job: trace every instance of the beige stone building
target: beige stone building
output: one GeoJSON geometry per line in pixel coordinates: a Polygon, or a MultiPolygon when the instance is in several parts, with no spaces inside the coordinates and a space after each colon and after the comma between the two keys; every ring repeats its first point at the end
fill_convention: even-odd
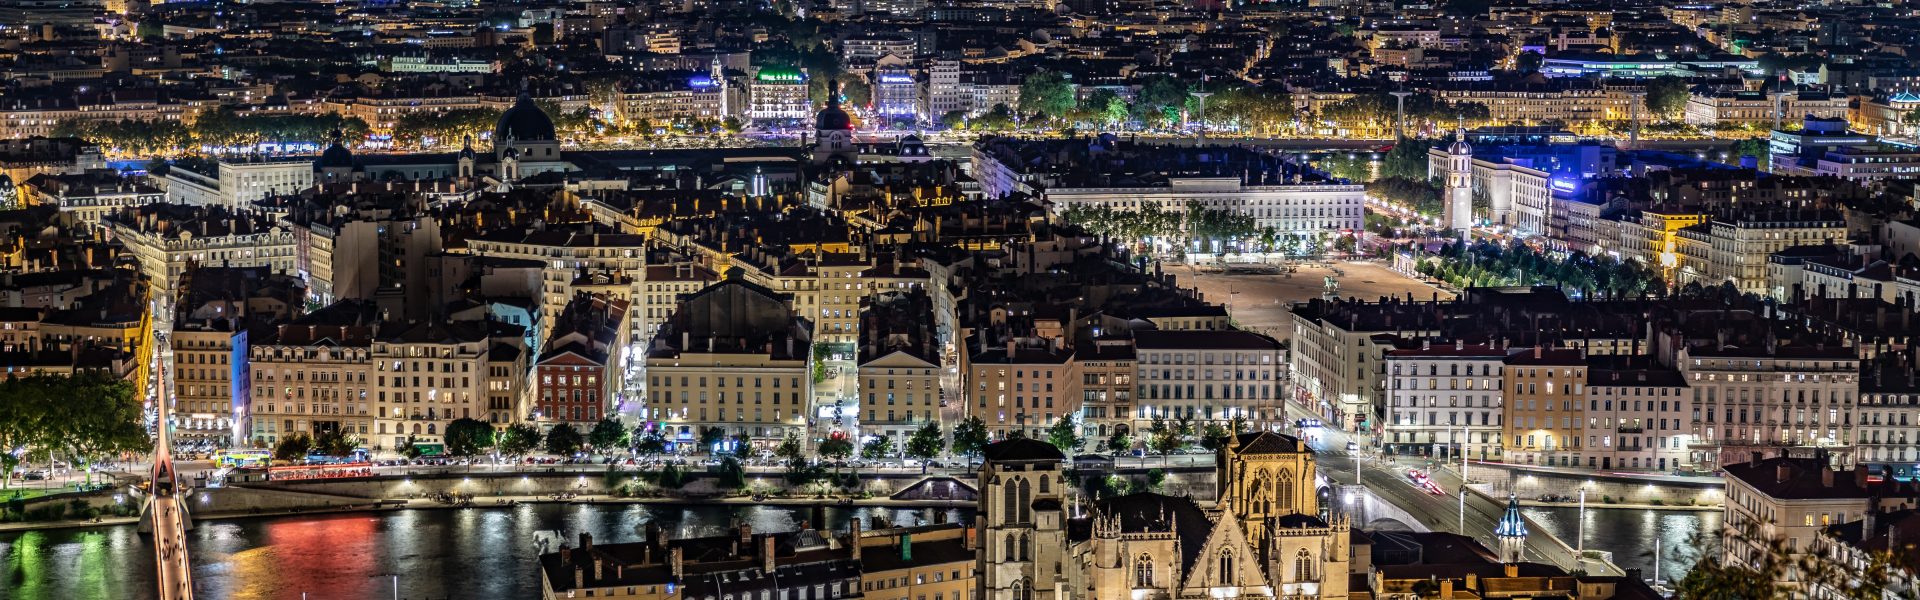
{"type": "Polygon", "coordinates": [[[1505,397],[1503,441],[1506,461],[1554,466],[1580,466],[1586,431],[1585,415],[1587,370],[1584,354],[1578,349],[1522,348],[1506,357],[1502,387],[1505,397]]]}
{"type": "Polygon", "coordinates": [[[717,426],[730,436],[746,436],[755,446],[771,447],[790,434],[804,436],[811,414],[812,380],[809,368],[812,340],[808,321],[794,315],[790,296],[733,277],[683,298],[677,311],[662,325],[646,355],[647,394],[643,413],[646,419],[659,423],[670,442],[695,443],[704,429],[717,426]]]}

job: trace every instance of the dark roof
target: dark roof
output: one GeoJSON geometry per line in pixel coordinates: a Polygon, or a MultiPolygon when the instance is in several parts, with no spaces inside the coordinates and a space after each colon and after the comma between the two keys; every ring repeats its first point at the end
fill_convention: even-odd
{"type": "Polygon", "coordinates": [[[352,168],[354,164],[354,155],[337,140],[323,151],[316,163],[316,168],[352,168]]]}
{"type": "Polygon", "coordinates": [[[1264,431],[1240,434],[1237,437],[1237,446],[1236,453],[1243,455],[1248,454],[1293,454],[1311,451],[1302,449],[1297,438],[1280,433],[1264,431]]]}
{"type": "Polygon", "coordinates": [[[1775,457],[1751,462],[1724,465],[1724,471],[1728,477],[1736,478],[1766,495],[1776,499],[1833,499],[1910,496],[1916,495],[1912,489],[1900,490],[1901,485],[1898,481],[1869,482],[1863,471],[1836,472],[1830,469],[1826,458],[1775,457]]]}
{"type": "Polygon", "coordinates": [[[1097,518],[1117,518],[1120,533],[1163,533],[1171,531],[1178,537],[1182,563],[1179,573],[1189,572],[1211,533],[1214,523],[1190,498],[1169,496],[1152,493],[1137,493],[1105,499],[1096,504],[1097,518]]]}
{"type": "Polygon", "coordinates": [[[986,460],[999,462],[1012,461],[1044,461],[1048,460],[1059,461],[1064,460],[1064,456],[1054,445],[1030,438],[1014,438],[988,444],[982,451],[986,460]]]}
{"type": "Polygon", "coordinates": [[[509,141],[548,141],[557,139],[556,130],[551,118],[535,104],[529,94],[522,93],[513,106],[501,114],[492,138],[494,144],[505,144],[509,141]]]}
{"type": "Polygon", "coordinates": [[[1278,350],[1279,346],[1275,340],[1260,334],[1243,331],[1232,331],[1186,330],[1182,331],[1142,330],[1134,333],[1136,346],[1141,350],[1176,349],[1255,350],[1272,351],[1278,350]]]}

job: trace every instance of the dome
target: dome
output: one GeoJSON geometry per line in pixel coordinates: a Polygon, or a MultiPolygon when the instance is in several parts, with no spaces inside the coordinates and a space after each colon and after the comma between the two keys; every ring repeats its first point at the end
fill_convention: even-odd
{"type": "Polygon", "coordinates": [[[506,140],[521,141],[552,141],[557,139],[555,127],[550,117],[535,104],[530,95],[522,92],[513,106],[501,114],[493,134],[493,144],[504,144],[506,140]]]}
{"type": "Polygon", "coordinates": [[[827,106],[817,114],[815,130],[819,131],[842,130],[853,130],[851,117],[840,106],[838,81],[829,81],[827,106]]]}
{"type": "Polygon", "coordinates": [[[325,149],[315,164],[316,169],[341,168],[350,169],[354,167],[354,158],[352,152],[343,145],[338,138],[325,149]]]}
{"type": "Polygon", "coordinates": [[[1472,151],[1471,147],[1465,139],[1461,138],[1452,143],[1449,147],[1448,153],[1458,155],[1470,155],[1472,151]]]}

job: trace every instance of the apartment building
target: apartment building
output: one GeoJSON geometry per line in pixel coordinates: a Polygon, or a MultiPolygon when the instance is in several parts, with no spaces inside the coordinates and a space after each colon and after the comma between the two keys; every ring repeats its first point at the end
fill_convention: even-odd
{"type": "Polygon", "coordinates": [[[1136,362],[1137,420],[1186,418],[1198,423],[1214,422],[1225,424],[1239,418],[1258,428],[1286,422],[1282,401],[1280,375],[1285,372],[1280,344],[1267,336],[1247,331],[1176,331],[1142,330],[1134,332],[1136,362]]]}
{"type": "Polygon", "coordinates": [[[693,444],[707,427],[718,427],[730,437],[745,436],[753,447],[771,449],[789,434],[803,436],[812,416],[811,329],[807,320],[795,315],[790,296],[733,277],[684,297],[674,314],[661,327],[646,355],[647,394],[642,416],[659,424],[668,440],[677,444],[693,444]]]}
{"type": "Polygon", "coordinates": [[[625,300],[576,294],[550,329],[545,344],[534,366],[534,376],[538,392],[533,405],[535,422],[546,427],[569,424],[580,430],[587,430],[602,419],[612,416],[624,390],[630,326],[628,305],[625,300]]]}
{"type": "MultiPolygon", "coordinates": [[[[555,323],[576,293],[586,293],[624,301],[630,305],[645,304],[641,285],[647,273],[646,254],[648,247],[646,236],[607,232],[597,226],[582,232],[548,230],[530,233],[506,229],[470,238],[467,242],[468,252],[476,255],[537,261],[543,264],[539,296],[542,323],[555,323]]],[[[641,329],[641,319],[629,319],[629,339],[647,339],[652,332],[641,329]]]]}
{"type": "Polygon", "coordinates": [[[1506,431],[1504,393],[1508,349],[1494,345],[1465,343],[1461,341],[1435,343],[1427,341],[1419,347],[1389,350],[1384,354],[1387,385],[1382,445],[1391,453],[1424,455],[1439,458],[1467,455],[1484,460],[1501,458],[1506,431]]]}
{"type": "Polygon", "coordinates": [[[1079,367],[1073,349],[1062,347],[1055,340],[1011,339],[1002,347],[989,348],[971,355],[964,368],[968,374],[965,386],[972,398],[966,409],[968,416],[980,417],[993,439],[1004,439],[1015,433],[1040,440],[1057,418],[1079,413],[1081,400],[1079,367]]]}
{"type": "Polygon", "coordinates": [[[1871,513],[1913,508],[1920,493],[1910,484],[1893,480],[1874,481],[1864,469],[1835,470],[1826,456],[1817,453],[1811,456],[1755,459],[1725,465],[1726,495],[1721,544],[1721,560],[1730,565],[1755,567],[1769,554],[1769,543],[1778,541],[1793,560],[1814,549],[1823,532],[1833,525],[1862,521],[1871,513]]]}
{"type": "Polygon", "coordinates": [[[1136,410],[1136,383],[1138,371],[1138,354],[1132,341],[1124,338],[1097,338],[1080,345],[1076,354],[1082,379],[1082,421],[1085,433],[1099,441],[1116,433],[1132,433],[1150,426],[1150,420],[1140,418],[1141,411],[1136,410]]]}
{"type": "Polygon", "coordinates": [[[1521,349],[1507,356],[1501,386],[1504,391],[1504,449],[1508,461],[1551,466],[1579,466],[1584,447],[1587,367],[1584,353],[1575,349],[1534,347],[1521,349]]]}
{"type": "Polygon", "coordinates": [[[932,300],[924,291],[881,293],[868,299],[861,315],[860,342],[856,356],[859,418],[862,434],[895,438],[896,446],[901,448],[914,431],[926,424],[940,422],[944,400],[939,383],[944,366],[934,327],[932,300]]]}
{"type": "Polygon", "coordinates": [[[1655,365],[1647,358],[1619,357],[1590,357],[1586,380],[1585,445],[1579,454],[1585,457],[1585,467],[1612,470],[1628,469],[1667,472],[1687,462],[1688,452],[1686,445],[1689,415],[1697,414],[1686,379],[1680,371],[1655,365]]]}
{"type": "Polygon", "coordinates": [[[21,205],[52,205],[63,213],[70,214],[76,222],[89,225],[99,225],[104,217],[126,207],[161,202],[165,196],[164,192],[140,180],[108,174],[70,174],[41,173],[20,183],[16,189],[21,205]]]}
{"type": "Polygon", "coordinates": [[[1894,357],[1885,357],[1864,369],[1860,383],[1854,439],[1857,462],[1884,477],[1912,478],[1920,471],[1920,429],[1920,383],[1916,382],[1915,369],[1894,357]]]}
{"type": "Polygon", "coordinates": [[[190,264],[235,267],[264,266],[279,274],[296,274],[293,236],[287,228],[268,215],[257,211],[157,203],[125,208],[107,215],[102,221],[114,239],[118,239],[139,262],[142,272],[154,282],[156,293],[171,293],[175,284],[190,264]]]}
{"type": "Polygon", "coordinates": [[[333,306],[301,319],[266,330],[265,335],[249,340],[247,369],[252,396],[234,402],[251,408],[250,434],[254,443],[270,447],[285,436],[333,430],[357,435],[371,448],[394,448],[405,439],[389,434],[390,421],[376,422],[376,415],[383,415],[384,381],[374,379],[373,326],[357,320],[364,308],[345,303],[333,306]]]}
{"type": "Polygon", "coordinates": [[[471,322],[423,322],[373,340],[370,349],[375,392],[374,433],[371,439],[396,449],[410,443],[429,454],[444,451],[444,435],[447,425],[457,419],[486,420],[491,411],[489,386],[494,343],[518,344],[522,332],[515,326],[471,322]]]}
{"type": "Polygon", "coordinates": [[[1819,446],[1833,452],[1836,464],[1851,464],[1855,408],[1859,398],[1859,358],[1853,349],[1834,345],[1784,345],[1777,347],[1706,346],[1679,350],[1675,360],[1693,391],[1691,402],[1703,417],[1693,421],[1684,443],[1690,450],[1689,462],[1700,471],[1750,459],[1755,453],[1777,457],[1789,446],[1819,446]]]}
{"type": "Polygon", "coordinates": [[[1295,305],[1290,311],[1293,328],[1288,362],[1295,402],[1304,403],[1350,432],[1378,425],[1376,407],[1386,407],[1387,373],[1385,354],[1394,347],[1391,334],[1415,338],[1439,335],[1439,315],[1430,309],[1431,304],[1393,298],[1370,302],[1364,300],[1312,301],[1295,305]]]}

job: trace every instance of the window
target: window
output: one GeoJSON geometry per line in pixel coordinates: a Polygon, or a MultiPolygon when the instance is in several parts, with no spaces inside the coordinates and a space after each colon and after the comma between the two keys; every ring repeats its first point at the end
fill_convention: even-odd
{"type": "Polygon", "coordinates": [[[1303,548],[1297,555],[1295,563],[1295,581],[1311,581],[1313,578],[1313,560],[1309,553],[1303,548]]]}
{"type": "Polygon", "coordinates": [[[1136,561],[1134,572],[1135,572],[1135,588],[1147,588],[1153,586],[1153,566],[1151,558],[1146,555],[1141,555],[1136,561]]]}
{"type": "Polygon", "coordinates": [[[1230,549],[1222,549],[1219,558],[1219,563],[1220,583],[1224,585],[1231,585],[1235,582],[1234,569],[1234,559],[1230,549]]]}

